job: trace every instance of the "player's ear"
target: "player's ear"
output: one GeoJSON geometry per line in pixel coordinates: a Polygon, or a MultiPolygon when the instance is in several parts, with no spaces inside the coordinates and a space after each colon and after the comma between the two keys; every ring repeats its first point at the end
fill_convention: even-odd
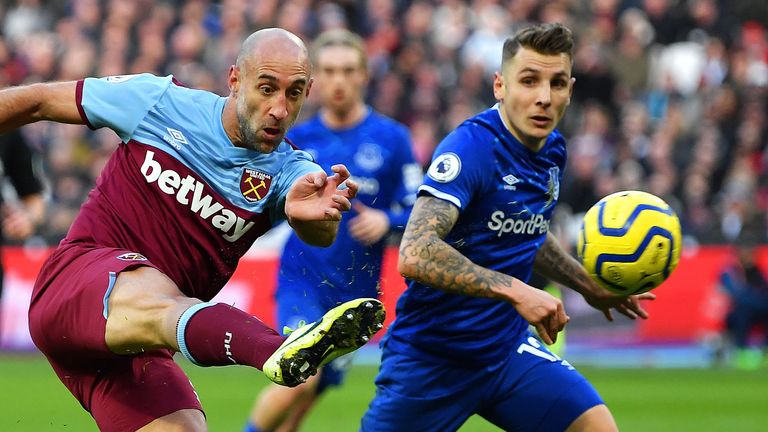
{"type": "Polygon", "coordinates": [[[576,79],[575,77],[571,77],[570,80],[570,85],[568,101],[568,105],[570,104],[574,89],[574,85],[576,81],[576,79]]]}
{"type": "Polygon", "coordinates": [[[305,94],[305,98],[307,98],[309,97],[313,82],[314,82],[314,78],[310,78],[308,83],[306,87],[305,94]]]}
{"type": "Polygon", "coordinates": [[[504,97],[504,89],[505,87],[502,73],[498,71],[494,74],[493,90],[494,96],[497,101],[502,101],[504,97]]]}
{"type": "Polygon", "coordinates": [[[232,94],[239,92],[240,80],[240,73],[239,68],[235,65],[231,65],[229,70],[228,81],[228,86],[232,94]]]}

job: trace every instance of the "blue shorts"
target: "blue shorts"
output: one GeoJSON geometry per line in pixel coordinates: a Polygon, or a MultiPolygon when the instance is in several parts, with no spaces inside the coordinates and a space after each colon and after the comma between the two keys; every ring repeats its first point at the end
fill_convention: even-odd
{"type": "MultiPolygon", "coordinates": [[[[327,296],[320,298],[319,290],[293,283],[289,288],[278,291],[276,298],[278,332],[282,332],[285,326],[295,330],[301,320],[307,323],[317,321],[330,309],[343,302],[351,299],[345,299],[334,301],[327,296]]],[[[317,392],[319,394],[329,387],[339,386],[350,369],[354,352],[335,359],[321,369],[317,392]]]]}
{"type": "Polygon", "coordinates": [[[488,366],[460,366],[429,361],[384,349],[379,373],[376,379],[376,394],[362,420],[361,431],[409,432],[414,431],[456,431],[472,414],[477,414],[506,431],[562,432],[586,410],[604,403],[591,384],[569,364],[549,352],[534,336],[527,332],[518,339],[517,347],[504,362],[488,366]]]}

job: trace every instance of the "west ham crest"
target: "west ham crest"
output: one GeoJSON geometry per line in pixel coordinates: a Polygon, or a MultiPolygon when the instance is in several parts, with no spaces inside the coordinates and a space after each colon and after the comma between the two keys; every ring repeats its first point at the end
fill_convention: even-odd
{"type": "Polygon", "coordinates": [[[267,194],[271,185],[272,177],[271,175],[249,168],[245,168],[241,178],[240,188],[244,198],[250,202],[256,202],[264,198],[267,194]]]}

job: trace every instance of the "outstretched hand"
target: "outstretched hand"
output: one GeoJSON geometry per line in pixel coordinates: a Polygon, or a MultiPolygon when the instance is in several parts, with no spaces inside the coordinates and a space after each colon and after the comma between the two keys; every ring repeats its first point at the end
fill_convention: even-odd
{"type": "Polygon", "coordinates": [[[655,294],[648,292],[637,295],[625,296],[621,296],[600,288],[600,291],[595,291],[584,297],[588,304],[597,309],[602,311],[607,320],[613,321],[613,317],[611,309],[615,309],[620,313],[633,320],[638,318],[647,319],[649,315],[639,302],[642,300],[653,300],[657,297],[655,294]]]}
{"type": "Polygon", "coordinates": [[[310,173],[297,180],[291,188],[286,197],[285,212],[289,220],[293,222],[326,221],[340,221],[343,213],[351,208],[350,200],[356,196],[358,189],[357,184],[349,179],[350,173],[345,165],[339,164],[331,168],[334,174],[329,177],[324,171],[310,173]],[[342,184],[347,187],[339,189],[342,184]]]}

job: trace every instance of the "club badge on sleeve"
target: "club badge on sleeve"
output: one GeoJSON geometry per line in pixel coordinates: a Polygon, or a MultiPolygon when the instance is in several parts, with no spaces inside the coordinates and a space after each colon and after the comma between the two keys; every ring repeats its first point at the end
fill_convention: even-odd
{"type": "Polygon", "coordinates": [[[429,177],[438,182],[445,183],[452,181],[457,177],[461,170],[461,161],[456,153],[448,152],[440,155],[433,161],[429,168],[427,173],[429,177]]]}

